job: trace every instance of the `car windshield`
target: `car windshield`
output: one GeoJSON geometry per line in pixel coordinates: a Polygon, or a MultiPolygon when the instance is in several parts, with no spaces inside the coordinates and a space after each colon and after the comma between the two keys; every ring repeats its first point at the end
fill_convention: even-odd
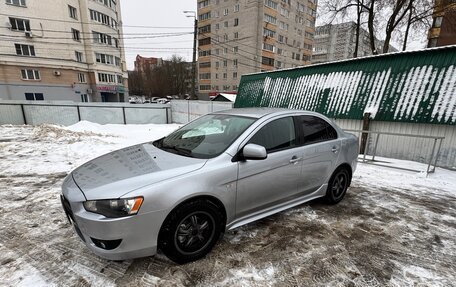
{"type": "Polygon", "coordinates": [[[207,159],[217,156],[226,150],[256,119],[252,118],[230,115],[221,115],[214,114],[201,117],[194,121],[175,131],[168,136],[154,142],[153,143],[156,147],[166,151],[190,157],[207,159]]]}

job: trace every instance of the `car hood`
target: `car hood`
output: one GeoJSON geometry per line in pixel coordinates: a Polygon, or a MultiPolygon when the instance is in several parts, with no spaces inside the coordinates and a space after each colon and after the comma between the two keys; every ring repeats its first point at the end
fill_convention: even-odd
{"type": "Polygon", "coordinates": [[[118,198],[136,189],[184,174],[202,168],[207,160],[188,157],[183,156],[164,151],[157,148],[150,143],[146,143],[125,148],[103,155],[84,164],[73,171],[72,174],[74,181],[84,194],[87,200],[108,199],[118,198]]]}

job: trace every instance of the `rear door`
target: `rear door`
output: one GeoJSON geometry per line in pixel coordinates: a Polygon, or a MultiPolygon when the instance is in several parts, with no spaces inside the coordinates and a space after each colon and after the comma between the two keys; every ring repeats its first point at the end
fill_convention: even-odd
{"type": "Polygon", "coordinates": [[[325,119],[312,115],[303,115],[296,118],[299,133],[299,143],[302,147],[302,156],[303,158],[301,175],[298,182],[298,189],[299,193],[304,194],[312,193],[326,183],[333,171],[339,155],[341,147],[341,143],[336,131],[325,119]]]}
{"type": "Polygon", "coordinates": [[[258,130],[254,134],[248,141],[248,143],[254,143],[262,146],[266,148],[268,154],[266,159],[262,160],[250,160],[238,162],[239,171],[237,189],[236,212],[238,218],[243,216],[266,208],[285,200],[291,196],[295,195],[297,191],[298,179],[301,173],[301,163],[302,155],[297,145],[297,136],[293,117],[289,116],[273,120],[264,125],[258,130]]]}

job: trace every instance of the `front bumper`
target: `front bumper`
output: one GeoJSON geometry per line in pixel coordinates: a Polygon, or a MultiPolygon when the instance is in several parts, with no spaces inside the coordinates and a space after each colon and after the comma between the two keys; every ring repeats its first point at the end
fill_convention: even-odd
{"type": "Polygon", "coordinates": [[[73,182],[74,186],[68,181],[62,188],[63,192],[61,199],[64,210],[78,235],[88,248],[101,257],[112,260],[120,260],[150,256],[156,254],[157,248],[157,240],[160,227],[166,216],[166,212],[162,211],[150,212],[141,212],[136,215],[119,218],[107,218],[101,215],[86,211],[83,206],[85,198],[80,196],[82,193],[73,182]],[[104,242],[115,243],[111,246],[105,245],[104,242]]]}

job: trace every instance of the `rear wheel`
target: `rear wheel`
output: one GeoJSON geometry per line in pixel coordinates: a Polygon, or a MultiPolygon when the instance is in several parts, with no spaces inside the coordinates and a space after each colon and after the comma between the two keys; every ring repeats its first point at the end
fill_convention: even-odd
{"type": "Polygon", "coordinates": [[[185,203],[173,211],[171,213],[165,221],[161,229],[159,236],[159,247],[167,257],[177,263],[181,264],[193,261],[201,258],[211,251],[213,247],[218,240],[222,231],[223,216],[218,207],[208,200],[196,200],[191,202],[185,203]]]}
{"type": "Polygon", "coordinates": [[[327,202],[331,204],[336,204],[341,201],[344,197],[348,188],[349,184],[350,178],[349,172],[345,168],[341,168],[336,170],[329,180],[325,198],[326,198],[327,202]]]}

